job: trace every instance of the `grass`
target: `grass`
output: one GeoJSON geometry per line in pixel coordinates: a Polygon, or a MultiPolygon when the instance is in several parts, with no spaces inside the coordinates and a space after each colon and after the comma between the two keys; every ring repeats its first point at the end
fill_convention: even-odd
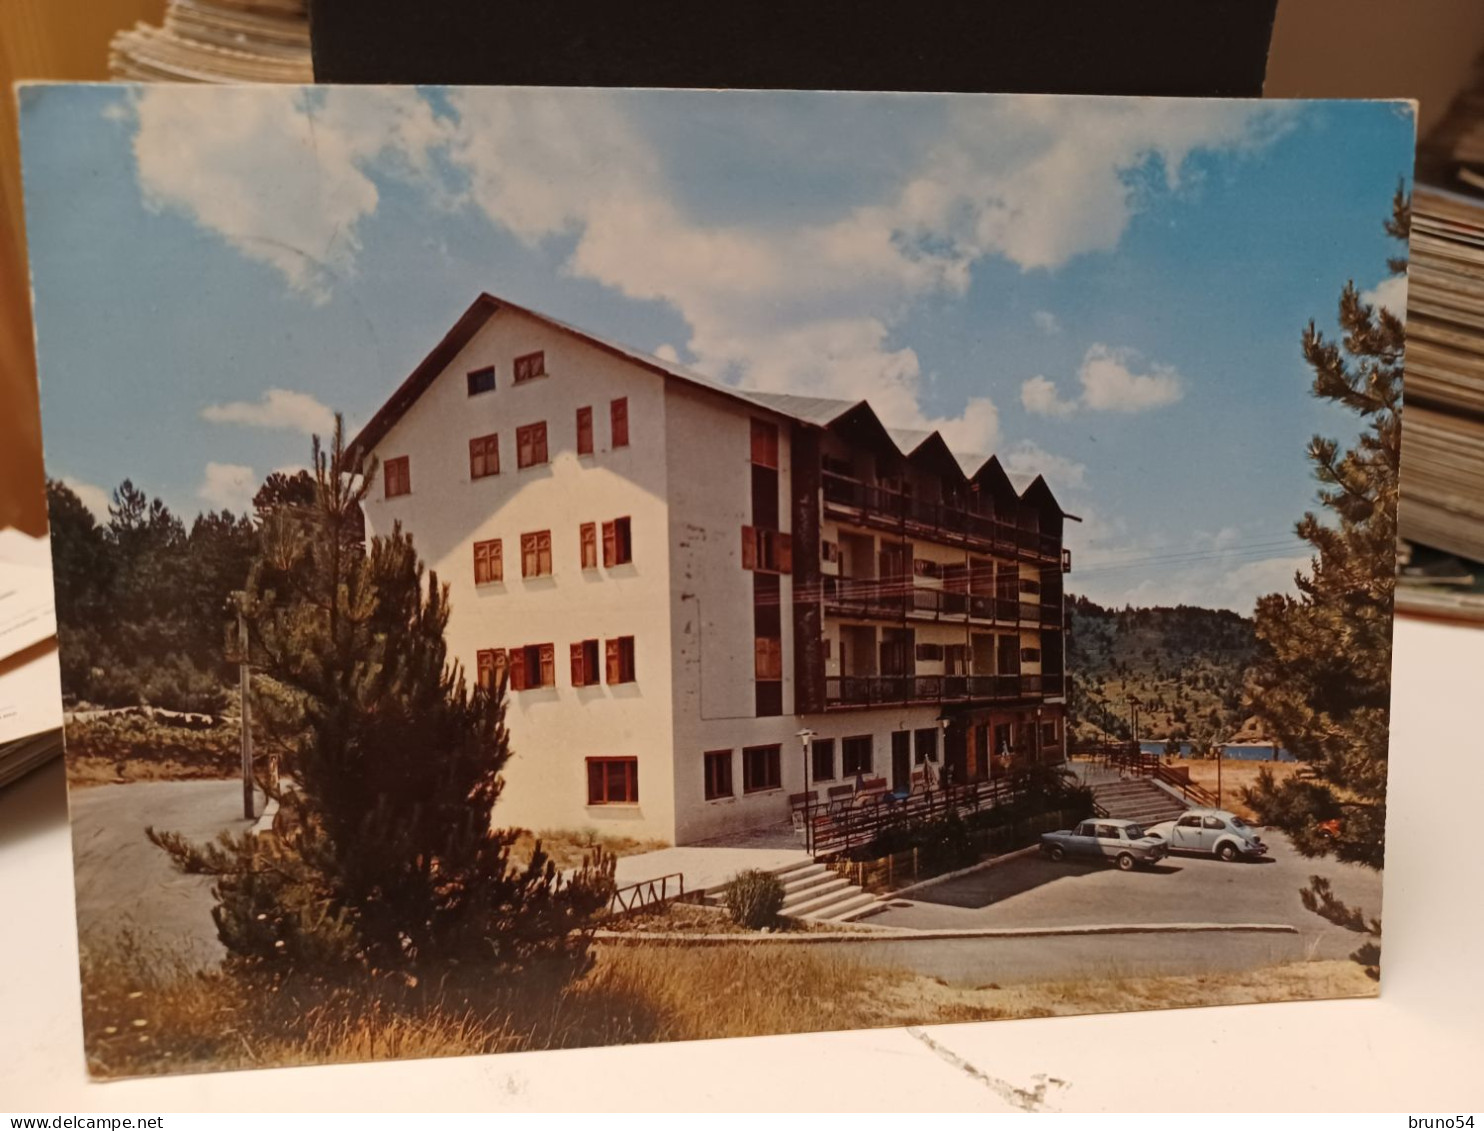
{"type": "Polygon", "coordinates": [[[599,833],[595,830],[549,829],[533,833],[523,829],[512,846],[511,855],[513,861],[524,863],[529,861],[536,841],[540,840],[544,852],[563,870],[580,867],[585,857],[590,857],[596,848],[600,848],[608,855],[619,857],[648,852],[670,847],[669,842],[656,839],[639,839],[617,835],[599,833]]]}
{"type": "Polygon", "coordinates": [[[83,966],[84,1030],[90,1070],[104,1077],[170,1072],[469,1054],[1147,1009],[1375,994],[1376,986],[1353,962],[1294,963],[1245,973],[1201,976],[1095,977],[1041,984],[965,988],[900,970],[869,967],[843,953],[772,947],[595,946],[592,971],[561,988],[524,977],[499,984],[477,970],[450,970],[435,982],[392,979],[339,990],[316,986],[254,987],[223,973],[195,974],[166,960],[148,960],[126,935],[105,950],[85,949],[83,966]]]}
{"type": "MultiPolygon", "coordinates": [[[[1242,799],[1243,790],[1255,784],[1262,769],[1270,770],[1280,783],[1297,772],[1302,766],[1295,762],[1277,762],[1224,758],[1221,762],[1221,804],[1224,809],[1248,820],[1255,820],[1256,816],[1242,799]]],[[[1171,763],[1175,767],[1185,767],[1189,769],[1191,780],[1215,794],[1217,787],[1217,762],[1213,759],[1196,760],[1177,758],[1171,763]]]]}

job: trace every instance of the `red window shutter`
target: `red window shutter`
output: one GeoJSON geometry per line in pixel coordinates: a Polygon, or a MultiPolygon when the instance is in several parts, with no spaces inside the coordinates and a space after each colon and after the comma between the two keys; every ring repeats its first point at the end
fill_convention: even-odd
{"type": "Polygon", "coordinates": [[[584,651],[582,642],[577,642],[570,645],[571,684],[575,687],[585,686],[587,682],[584,670],[584,651]]]}
{"type": "Polygon", "coordinates": [[[620,642],[617,638],[607,640],[605,645],[606,655],[607,683],[616,684],[622,682],[620,642]]]}
{"type": "Polygon", "coordinates": [[[757,567],[757,545],[756,532],[752,526],[742,526],[742,564],[744,569],[754,571],[757,567]]]}
{"type": "Polygon", "coordinates": [[[790,534],[780,533],[776,535],[777,541],[777,560],[779,573],[789,574],[792,570],[792,540],[790,534]]]}
{"type": "Polygon", "coordinates": [[[617,551],[616,528],[615,521],[606,521],[602,524],[603,538],[603,559],[605,568],[615,566],[617,559],[617,551]]]}
{"type": "Polygon", "coordinates": [[[540,687],[555,686],[555,674],[554,645],[550,643],[539,646],[540,687]]]}
{"type": "Polygon", "coordinates": [[[626,398],[619,398],[611,401],[611,421],[612,447],[626,447],[629,443],[629,425],[626,398]]]}
{"type": "Polygon", "coordinates": [[[577,447],[578,454],[583,455],[592,454],[594,449],[593,440],[593,420],[592,409],[589,405],[576,409],[577,447]]]}
{"type": "Polygon", "coordinates": [[[605,803],[605,765],[601,760],[589,759],[587,763],[588,775],[588,805],[596,805],[605,803]]]}
{"type": "Polygon", "coordinates": [[[497,582],[503,581],[502,541],[495,540],[489,544],[489,552],[491,576],[491,580],[497,582]]]}
{"type": "Polygon", "coordinates": [[[518,646],[509,650],[509,687],[513,690],[524,690],[526,686],[526,668],[524,647],[518,646]]]}

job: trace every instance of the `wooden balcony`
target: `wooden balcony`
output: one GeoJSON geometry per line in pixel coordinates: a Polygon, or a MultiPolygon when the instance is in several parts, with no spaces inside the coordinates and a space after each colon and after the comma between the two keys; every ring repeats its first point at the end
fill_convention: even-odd
{"type": "Polygon", "coordinates": [[[1042,563],[1064,563],[1060,538],[1025,529],[991,516],[976,513],[942,503],[936,503],[854,479],[826,472],[822,476],[825,513],[865,525],[907,534],[932,542],[964,546],[981,552],[1042,563]]]}
{"type": "Polygon", "coordinates": [[[1012,702],[1062,696],[1066,678],[1060,674],[1021,674],[1017,675],[908,675],[832,676],[825,679],[826,709],[836,709],[896,705],[928,705],[975,702],[1012,702]]]}
{"type": "Polygon", "coordinates": [[[1026,622],[1059,627],[1061,619],[1060,607],[1021,602],[1012,598],[999,598],[989,595],[960,593],[914,585],[910,578],[884,579],[865,579],[825,576],[820,581],[826,613],[832,615],[895,621],[910,619],[936,621],[998,623],[1010,625],[1026,622]]]}

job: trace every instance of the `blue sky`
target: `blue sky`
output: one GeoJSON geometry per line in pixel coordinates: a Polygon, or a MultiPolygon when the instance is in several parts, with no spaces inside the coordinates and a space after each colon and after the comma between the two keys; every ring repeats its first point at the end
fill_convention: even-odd
{"type": "Polygon", "coordinates": [[[1411,167],[1413,119],[1406,105],[771,93],[31,86],[21,95],[24,168],[48,465],[97,509],[124,476],[184,513],[245,503],[266,473],[300,464],[333,409],[363,423],[481,289],[748,387],[869,399],[892,424],[940,429],[956,449],[998,453],[1014,474],[1044,473],[1066,508],[1087,520],[1070,528],[1075,590],[1106,602],[1214,604],[1249,612],[1258,594],[1287,588],[1306,556],[1291,527],[1315,496],[1304,447],[1315,431],[1349,441],[1357,420],[1312,400],[1298,340],[1309,318],[1329,328],[1346,279],[1395,306],[1405,290],[1385,281],[1389,198],[1411,167]]]}

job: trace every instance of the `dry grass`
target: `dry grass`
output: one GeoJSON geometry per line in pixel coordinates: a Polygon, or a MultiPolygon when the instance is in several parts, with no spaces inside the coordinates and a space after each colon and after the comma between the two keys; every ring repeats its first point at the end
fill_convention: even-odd
{"type": "Polygon", "coordinates": [[[961,988],[904,971],[869,967],[838,952],[824,954],[798,948],[664,945],[595,947],[595,966],[586,976],[560,989],[523,978],[502,987],[478,971],[452,972],[436,984],[389,981],[337,991],[319,987],[253,988],[222,973],[194,974],[169,963],[144,963],[126,938],[106,953],[84,952],[84,1026],[90,1068],[101,1076],[452,1055],[1130,1010],[1375,994],[1376,986],[1351,962],[1300,963],[1227,976],[1093,977],[1049,984],[961,988]]]}
{"type": "MultiPolygon", "coordinates": [[[[1270,770],[1280,783],[1295,774],[1301,767],[1299,763],[1227,759],[1222,759],[1220,768],[1222,808],[1248,820],[1255,820],[1256,816],[1242,799],[1242,790],[1255,784],[1262,769],[1270,770]]],[[[1196,760],[1177,758],[1171,764],[1177,768],[1189,768],[1191,780],[1215,794],[1217,787],[1218,763],[1213,759],[1196,760]]]]}
{"type": "MultiPolygon", "coordinates": [[[[606,918],[600,925],[604,930],[636,934],[652,933],[719,934],[758,937],[761,933],[734,922],[724,908],[686,903],[671,903],[657,908],[649,908],[606,918]]],[[[869,928],[850,923],[827,922],[781,917],[770,931],[796,933],[872,933],[869,928]]]]}
{"type": "Polygon", "coordinates": [[[585,857],[591,856],[595,848],[601,848],[606,854],[617,857],[632,855],[671,847],[667,841],[654,839],[640,839],[608,834],[600,834],[595,830],[549,829],[534,833],[522,829],[512,848],[512,859],[521,863],[529,862],[536,840],[540,841],[544,852],[563,870],[580,867],[585,857]]]}

